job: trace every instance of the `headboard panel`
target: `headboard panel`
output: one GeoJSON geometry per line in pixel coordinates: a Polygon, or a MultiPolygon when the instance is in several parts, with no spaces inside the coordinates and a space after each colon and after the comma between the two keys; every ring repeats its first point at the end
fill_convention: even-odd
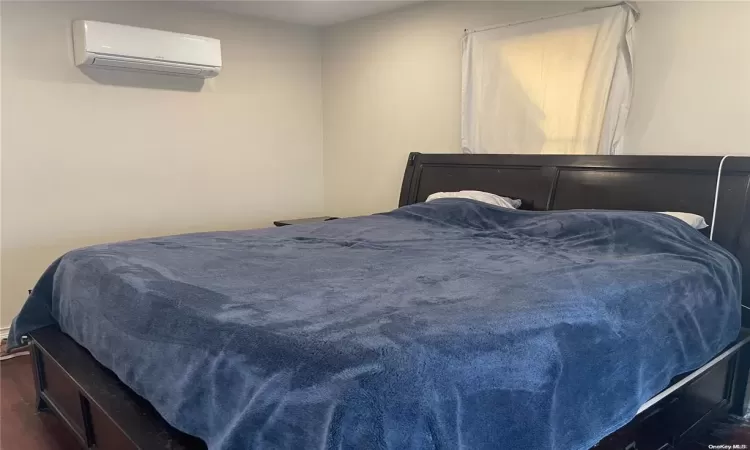
{"type": "MultiPolygon", "coordinates": [[[[712,217],[717,173],[721,157],[707,156],[595,156],[426,154],[412,153],[409,157],[402,186],[399,206],[423,201],[435,191],[480,190],[523,200],[522,209],[539,210],[566,209],[620,209],[650,211],[673,211],[690,212],[704,216],[709,223],[712,217]]],[[[743,266],[743,304],[750,306],[750,173],[750,157],[730,157],[724,162],[717,213],[714,240],[737,256],[743,266]]],[[[743,309],[743,325],[750,328],[750,311],[743,309]]]]}
{"type": "Polygon", "coordinates": [[[419,179],[417,201],[424,201],[428,195],[434,192],[465,190],[469,181],[472,190],[478,190],[488,192],[503,191],[505,196],[522,199],[526,209],[544,209],[549,198],[549,176],[537,167],[513,166],[504,167],[490,166],[447,166],[436,165],[427,170],[422,170],[419,179]]]}

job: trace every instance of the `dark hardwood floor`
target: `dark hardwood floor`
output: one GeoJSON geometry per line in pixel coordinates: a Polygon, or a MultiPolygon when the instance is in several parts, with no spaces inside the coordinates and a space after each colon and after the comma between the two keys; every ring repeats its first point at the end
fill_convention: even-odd
{"type": "Polygon", "coordinates": [[[32,373],[30,356],[20,356],[0,363],[0,449],[5,450],[79,450],[81,447],[60,420],[51,413],[36,413],[36,398],[32,373]]]}
{"type": "MultiPolygon", "coordinates": [[[[0,450],[77,450],[81,448],[59,419],[50,413],[37,413],[35,406],[35,394],[31,366],[31,358],[27,356],[21,356],[0,363],[0,450]]],[[[750,449],[750,422],[736,418],[729,418],[714,424],[708,432],[677,450],[708,450],[709,446],[728,445],[730,449],[735,444],[735,449],[750,449]]]]}

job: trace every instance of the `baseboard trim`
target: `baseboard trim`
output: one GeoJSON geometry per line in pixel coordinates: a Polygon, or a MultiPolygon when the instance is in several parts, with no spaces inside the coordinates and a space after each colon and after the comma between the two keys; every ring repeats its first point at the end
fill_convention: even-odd
{"type": "Polygon", "coordinates": [[[10,327],[0,327],[0,339],[7,339],[9,332],[10,327]]]}

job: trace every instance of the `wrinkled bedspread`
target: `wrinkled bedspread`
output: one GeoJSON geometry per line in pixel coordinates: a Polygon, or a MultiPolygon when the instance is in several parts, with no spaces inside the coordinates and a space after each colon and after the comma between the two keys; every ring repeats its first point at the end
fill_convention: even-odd
{"type": "Polygon", "coordinates": [[[281,448],[410,449],[584,449],[629,421],[644,402],[667,386],[673,376],[700,366],[737,337],[740,325],[740,267],[735,257],[677,219],[653,213],[602,211],[525,212],[503,209],[468,200],[449,199],[403,207],[388,213],[285,228],[170,236],[95,246],[68,252],[44,273],[13,325],[11,343],[35,328],[56,323],[136,392],[145,398],[176,428],[205,440],[211,449],[281,448]]]}

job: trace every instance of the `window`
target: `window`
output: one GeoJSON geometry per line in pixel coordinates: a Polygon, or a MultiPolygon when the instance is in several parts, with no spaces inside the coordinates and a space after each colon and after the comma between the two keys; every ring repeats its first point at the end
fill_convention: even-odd
{"type": "Polygon", "coordinates": [[[465,153],[517,153],[610,154],[618,152],[622,144],[622,131],[629,107],[631,82],[629,41],[632,31],[633,11],[626,4],[518,24],[469,32],[464,47],[462,141],[465,153]]]}

